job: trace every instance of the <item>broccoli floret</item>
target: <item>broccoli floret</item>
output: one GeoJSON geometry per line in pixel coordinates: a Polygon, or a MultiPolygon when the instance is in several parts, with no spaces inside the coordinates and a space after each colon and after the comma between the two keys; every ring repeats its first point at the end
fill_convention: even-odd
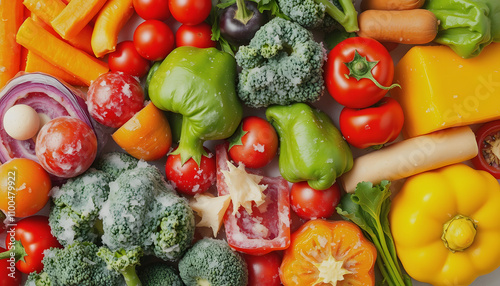
{"type": "Polygon", "coordinates": [[[107,263],[107,268],[121,274],[124,278],[127,285],[132,286],[141,284],[136,272],[136,266],[140,264],[140,260],[143,255],[143,251],[142,248],[137,246],[138,247],[131,248],[127,250],[123,249],[120,249],[116,251],[112,251],[108,248],[104,247],[99,248],[97,255],[103,259],[107,263]]]}
{"type": "Polygon", "coordinates": [[[24,285],[27,286],[51,286],[51,282],[46,272],[39,273],[33,272],[29,274],[27,279],[24,285]]]}
{"type": "Polygon", "coordinates": [[[312,102],[318,100],[324,92],[323,65],[326,56],[326,52],[322,46],[313,39],[313,34],[296,23],[280,18],[275,18],[259,29],[248,46],[241,46],[235,56],[238,64],[242,69],[239,75],[238,95],[245,104],[251,107],[264,107],[273,104],[287,105],[296,102],[312,102]]]}
{"type": "Polygon", "coordinates": [[[139,278],[142,283],[142,286],[161,286],[165,285],[174,286],[182,286],[184,285],[180,277],[176,271],[173,267],[163,263],[153,263],[141,269],[138,273],[139,278]]]}
{"type": "Polygon", "coordinates": [[[50,213],[49,220],[53,235],[57,238],[60,243],[65,246],[76,241],[84,241],[97,242],[102,230],[101,224],[98,218],[99,212],[103,204],[107,199],[109,192],[109,185],[111,178],[107,173],[90,168],[87,172],[75,178],[71,179],[66,183],[60,187],[54,187],[51,191],[53,202],[50,213]]]}
{"type": "Polygon", "coordinates": [[[210,285],[213,286],[243,286],[247,285],[248,277],[247,265],[241,256],[230,247],[226,241],[209,238],[204,238],[195,243],[186,253],[178,263],[180,275],[184,283],[188,286],[210,285]]]}
{"type": "Polygon", "coordinates": [[[123,171],[133,169],[137,166],[139,160],[135,158],[128,154],[120,152],[111,152],[105,154],[94,162],[93,167],[96,169],[101,170],[109,174],[114,181],[123,171]]]}
{"type": "Polygon", "coordinates": [[[44,266],[42,274],[33,274],[30,281],[34,282],[37,285],[66,286],[117,286],[122,284],[123,280],[118,273],[111,271],[106,268],[106,262],[97,256],[98,248],[95,244],[88,242],[76,242],[63,248],[51,248],[45,251],[42,262],[44,266]]]}
{"type": "Polygon", "coordinates": [[[194,215],[186,200],[178,196],[165,181],[157,168],[146,163],[139,163],[135,169],[124,171],[114,182],[110,183],[110,194],[100,213],[103,223],[103,229],[104,233],[102,237],[103,244],[112,250],[125,249],[135,246],[141,246],[146,254],[153,254],[160,258],[173,261],[179,259],[190,245],[194,235],[195,224],[194,215]]]}
{"type": "Polygon", "coordinates": [[[354,32],[358,31],[357,13],[351,0],[277,0],[279,6],[283,13],[288,16],[291,20],[308,29],[317,29],[327,31],[331,31],[339,26],[339,23],[348,32],[354,32]]]}

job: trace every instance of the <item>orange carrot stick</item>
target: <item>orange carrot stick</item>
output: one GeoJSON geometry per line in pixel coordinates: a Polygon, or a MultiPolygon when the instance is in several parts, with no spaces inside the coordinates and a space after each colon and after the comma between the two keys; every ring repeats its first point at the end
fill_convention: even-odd
{"type": "Polygon", "coordinates": [[[21,26],[16,37],[17,42],[31,51],[37,54],[50,63],[73,75],[88,85],[100,75],[109,71],[107,64],[96,59],[82,51],[75,48],[54,36],[38,25],[29,17],[21,26]]]}
{"type": "Polygon", "coordinates": [[[128,153],[136,158],[146,160],[146,161],[159,159],[166,155],[172,143],[171,129],[165,114],[151,103],[137,113],[129,120],[112,134],[114,141],[128,153]]]}
{"type": "Polygon", "coordinates": [[[6,1],[2,1],[0,5],[0,62],[0,89],[5,85],[7,81],[14,77],[20,70],[21,60],[21,46],[15,42],[16,34],[24,18],[24,8],[22,4],[22,0],[10,0],[6,1]]]}
{"type": "Polygon", "coordinates": [[[27,55],[25,71],[28,72],[41,72],[49,74],[58,78],[62,80],[71,85],[79,86],[83,86],[86,84],[74,76],[55,66],[51,64],[36,54],[30,51],[28,51],[27,55]]]}
{"type": "Polygon", "coordinates": [[[92,36],[92,42],[91,42],[93,51],[96,57],[102,57],[106,54],[115,51],[119,32],[134,13],[133,2],[132,0],[109,0],[103,7],[97,16],[92,36]]]}
{"type": "Polygon", "coordinates": [[[55,31],[57,31],[64,39],[68,39],[76,36],[92,19],[99,11],[102,7],[105,4],[106,0],[72,0],[57,16],[57,17],[50,22],[55,31]]]}
{"type": "MultiPolygon", "coordinates": [[[[48,29],[46,27],[51,25],[50,23],[63,11],[66,5],[62,0],[24,0],[23,4],[27,7],[26,8],[32,12],[32,19],[34,15],[47,24],[47,26],[41,26],[48,30],[54,30],[52,28],[48,29]]],[[[91,45],[91,41],[93,29],[91,26],[87,25],[74,37],[67,38],[67,42],[73,46],[86,52],[87,53],[92,54],[93,53],[91,45]]]]}

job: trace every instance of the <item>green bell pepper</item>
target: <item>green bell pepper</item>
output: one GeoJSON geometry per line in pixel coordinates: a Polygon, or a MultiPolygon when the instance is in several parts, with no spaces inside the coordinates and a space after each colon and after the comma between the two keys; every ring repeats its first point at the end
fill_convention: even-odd
{"type": "Polygon", "coordinates": [[[236,61],[230,54],[211,48],[203,49],[185,46],[174,49],[163,61],[151,78],[149,85],[149,96],[154,105],[161,109],[182,114],[182,125],[179,146],[172,154],[180,154],[182,163],[192,158],[199,164],[202,156],[206,154],[203,148],[204,141],[225,139],[231,136],[238,126],[242,118],[242,106],[237,96],[236,89],[236,61]]]}
{"type": "Polygon", "coordinates": [[[266,111],[266,117],[277,130],[280,140],[279,170],[283,178],[290,182],[307,181],[311,188],[323,191],[333,185],[338,177],[352,168],[353,162],[352,152],[339,131],[334,125],[331,119],[324,113],[311,107],[303,102],[285,106],[277,105],[268,107],[266,111]]]}
{"type": "Polygon", "coordinates": [[[496,0],[434,0],[430,1],[426,1],[424,8],[434,13],[440,22],[437,36],[434,41],[440,44],[446,45],[453,49],[458,55],[464,58],[468,58],[476,56],[481,52],[483,48],[491,43],[500,41],[500,1],[496,0]]]}

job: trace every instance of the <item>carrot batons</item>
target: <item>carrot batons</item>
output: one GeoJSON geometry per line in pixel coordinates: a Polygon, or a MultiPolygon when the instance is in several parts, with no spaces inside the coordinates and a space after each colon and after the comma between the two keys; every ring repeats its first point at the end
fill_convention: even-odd
{"type": "Polygon", "coordinates": [[[20,71],[21,61],[21,46],[16,43],[16,34],[24,18],[24,8],[22,4],[22,0],[9,0],[5,1],[1,1],[0,10],[0,56],[0,81],[0,89],[12,78],[20,71]]]}
{"type": "MultiPolygon", "coordinates": [[[[62,0],[24,0],[24,4],[28,10],[32,11],[32,17],[34,15],[39,18],[48,25],[51,25],[51,22],[65,9],[66,5],[62,0]]],[[[92,36],[93,29],[90,25],[85,25],[82,29],[76,36],[67,38],[66,41],[75,47],[84,51],[89,54],[93,54],[92,48],[90,43],[92,36]]]]}
{"type": "Polygon", "coordinates": [[[106,2],[106,0],[72,0],[51,22],[52,27],[65,39],[69,39],[76,36],[92,19],[99,11],[106,2]]]}
{"type": "MultiPolygon", "coordinates": [[[[100,75],[109,71],[107,65],[103,62],[101,62],[78,49],[75,48],[54,36],[38,25],[29,17],[20,27],[16,38],[17,42],[26,48],[35,53],[50,63],[73,75],[87,85],[88,85],[100,75]]],[[[71,3],[78,1],[74,0],[71,3]]]]}
{"type": "Polygon", "coordinates": [[[133,2],[132,0],[109,0],[103,7],[97,16],[92,36],[91,43],[93,51],[96,57],[102,57],[106,54],[115,51],[119,32],[134,13],[133,2]]]}
{"type": "Polygon", "coordinates": [[[86,84],[74,76],[55,66],[51,64],[45,60],[41,57],[30,51],[28,51],[26,61],[26,65],[24,70],[27,72],[42,72],[56,77],[64,81],[69,84],[76,86],[83,86],[86,84]]]}
{"type": "Polygon", "coordinates": [[[140,111],[113,133],[112,137],[116,143],[128,153],[136,158],[146,160],[156,160],[166,155],[172,143],[171,129],[165,114],[151,103],[150,103],[140,111]]]}

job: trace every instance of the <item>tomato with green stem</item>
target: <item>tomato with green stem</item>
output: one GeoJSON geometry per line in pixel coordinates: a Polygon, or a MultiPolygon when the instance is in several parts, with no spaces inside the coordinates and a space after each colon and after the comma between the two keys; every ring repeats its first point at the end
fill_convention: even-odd
{"type": "Polygon", "coordinates": [[[329,52],[324,75],[326,87],[331,96],[339,103],[347,107],[354,108],[364,108],[373,105],[385,96],[389,89],[400,86],[392,83],[394,75],[394,64],[390,54],[384,46],[374,39],[361,37],[352,37],[344,40],[337,45],[329,52]]]}
{"type": "Polygon", "coordinates": [[[44,256],[44,251],[52,247],[57,248],[63,248],[58,241],[51,233],[51,229],[48,222],[48,217],[37,215],[35,216],[27,217],[17,222],[16,225],[10,227],[7,233],[5,244],[8,251],[0,253],[0,259],[12,257],[10,249],[14,246],[16,247],[12,250],[17,261],[16,268],[23,273],[28,274],[35,271],[39,272],[43,270],[42,260],[44,256]]]}
{"type": "Polygon", "coordinates": [[[476,132],[476,139],[478,146],[478,155],[470,160],[476,169],[484,170],[488,172],[496,178],[500,180],[500,120],[496,120],[483,124],[476,132]]]}
{"type": "Polygon", "coordinates": [[[384,97],[379,102],[372,106],[364,109],[343,108],[339,117],[339,123],[341,132],[348,143],[357,148],[363,149],[370,147],[380,147],[384,144],[392,142],[398,137],[402,129],[404,121],[404,114],[401,106],[395,99],[388,97],[384,97]]]}

